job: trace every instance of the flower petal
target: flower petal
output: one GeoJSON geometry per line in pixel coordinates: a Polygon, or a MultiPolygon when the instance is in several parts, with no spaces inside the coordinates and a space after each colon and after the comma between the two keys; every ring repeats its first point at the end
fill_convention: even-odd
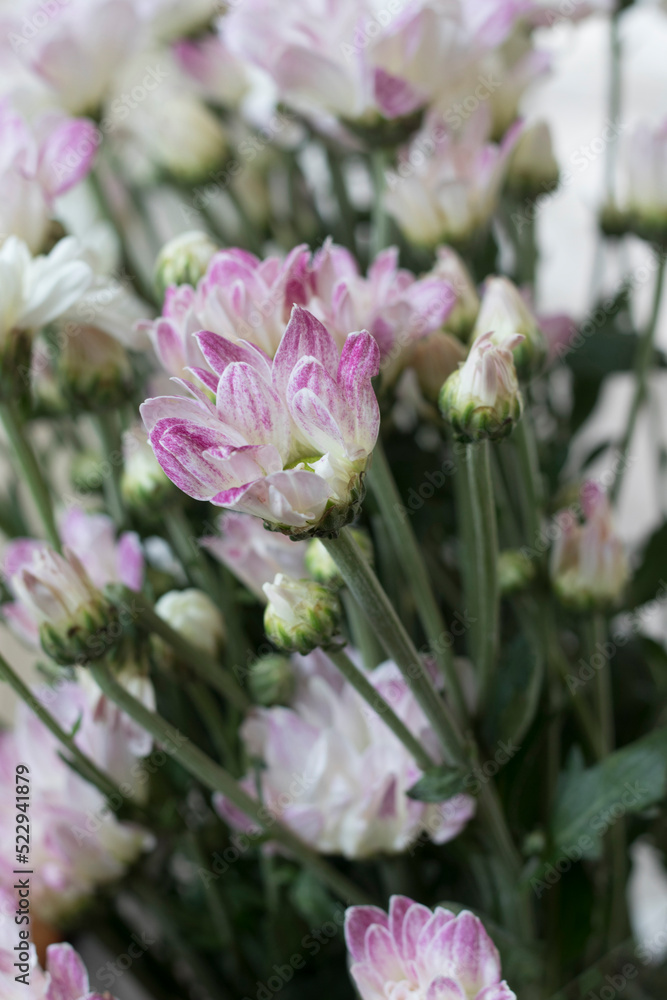
{"type": "Polygon", "coordinates": [[[375,924],[389,928],[389,916],[382,910],[375,906],[352,906],[346,910],[344,930],[347,947],[355,961],[364,961],[366,957],[365,938],[368,928],[375,924]]]}
{"type": "Polygon", "coordinates": [[[319,360],[326,371],[335,379],[339,358],[339,353],[333,338],[322,324],[311,313],[299,306],[294,306],[290,319],[273,362],[273,383],[280,395],[284,397],[291,374],[298,363],[303,357],[311,357],[319,360]]]}
{"type": "Polygon", "coordinates": [[[67,943],[48,945],[47,950],[46,968],[50,976],[50,981],[46,995],[46,1000],[79,1000],[88,993],[89,987],[88,974],[80,957],[71,945],[67,943]]]}

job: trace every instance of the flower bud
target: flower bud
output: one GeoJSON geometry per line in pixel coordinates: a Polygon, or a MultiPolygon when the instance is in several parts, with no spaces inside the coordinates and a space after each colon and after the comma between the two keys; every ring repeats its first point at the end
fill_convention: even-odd
{"type": "Polygon", "coordinates": [[[295,678],[290,659],[278,654],[270,654],[255,661],[251,667],[248,681],[251,694],[255,702],[264,706],[271,706],[277,704],[288,705],[295,688],[295,678]]]}
{"type": "MultiPolygon", "coordinates": [[[[336,589],[343,587],[343,580],[334,561],[321,541],[317,538],[311,540],[307,545],[304,559],[306,570],[314,580],[321,584],[336,589]]],[[[351,533],[369,563],[373,564],[373,552],[372,543],[366,532],[352,527],[351,533]]]]}
{"type": "Polygon", "coordinates": [[[421,390],[425,398],[431,402],[436,403],[443,384],[465,359],[466,351],[460,341],[448,333],[441,331],[435,332],[416,341],[406,354],[405,365],[414,369],[421,390]]]}
{"type": "Polygon", "coordinates": [[[327,647],[338,630],[341,612],[338,598],[330,589],[308,580],[295,580],[279,573],[272,584],[266,583],[263,588],[268,601],[264,616],[265,632],[270,641],[284,652],[297,652],[305,654],[318,647],[327,647]]]}
{"type": "Polygon", "coordinates": [[[491,277],[486,281],[480,310],[472,334],[473,341],[488,331],[492,331],[493,342],[499,344],[505,343],[509,337],[520,333],[522,338],[513,352],[516,368],[521,373],[533,371],[541,365],[546,358],[548,349],[547,341],[539,327],[536,319],[515,285],[505,277],[491,277]]]}
{"type": "Polygon", "coordinates": [[[437,249],[437,262],[431,272],[433,276],[446,280],[450,284],[456,295],[457,301],[444,324],[444,330],[466,342],[475,322],[480,306],[480,302],[476,287],[468,269],[459,254],[449,246],[442,246],[437,249]]]}
{"type": "Polygon", "coordinates": [[[664,245],[667,241],[667,183],[665,179],[665,160],[667,153],[667,122],[654,126],[641,121],[622,141],[619,158],[618,201],[605,206],[602,216],[602,224],[606,232],[612,235],[621,235],[630,231],[646,240],[664,245]]]}
{"type": "Polygon", "coordinates": [[[193,588],[180,591],[171,591],[160,597],[155,606],[156,613],[173,629],[194,646],[199,647],[214,656],[225,641],[225,624],[221,613],[206,593],[193,588]]]}
{"type": "Polygon", "coordinates": [[[160,300],[163,300],[167,288],[171,285],[189,284],[194,287],[204,275],[211,258],[220,249],[206,233],[194,230],[183,233],[168,241],[162,248],[157,257],[154,275],[154,284],[160,300]]]}
{"type": "Polygon", "coordinates": [[[133,375],[128,353],[123,345],[107,333],[93,326],[69,324],[63,335],[63,346],[58,358],[57,367],[58,380],[65,397],[87,410],[106,409],[118,405],[126,400],[132,385],[133,375]]]}
{"type": "Polygon", "coordinates": [[[492,333],[487,333],[475,340],[464,364],[447,379],[440,392],[439,405],[443,415],[452,425],[455,435],[459,440],[470,442],[486,439],[497,440],[509,434],[521,416],[523,404],[511,350],[521,342],[521,335],[512,336],[500,344],[494,342],[492,333]]]}
{"type": "Polygon", "coordinates": [[[507,550],[500,553],[498,560],[498,581],[500,592],[504,595],[516,593],[527,588],[530,583],[534,580],[536,572],[535,564],[526,554],[518,550],[507,550]]]}
{"type": "Polygon", "coordinates": [[[584,522],[580,524],[570,508],[556,516],[556,523],[560,529],[551,551],[550,572],[554,588],[561,601],[573,610],[586,611],[605,608],[616,603],[621,596],[629,576],[629,566],[622,542],[615,534],[609,502],[601,489],[594,482],[587,482],[581,489],[581,507],[584,522]]]}
{"type": "Polygon", "coordinates": [[[554,155],[550,129],[546,122],[540,121],[522,131],[509,163],[507,185],[520,198],[534,198],[552,191],[557,187],[559,179],[559,166],[554,155]]]}
{"type": "Polygon", "coordinates": [[[9,569],[12,590],[39,628],[39,636],[44,651],[59,664],[68,665],[93,661],[105,655],[120,636],[120,630],[117,626],[117,613],[113,607],[93,584],[77,556],[67,549],[63,557],[43,543],[29,543],[29,548],[17,554],[20,564],[16,572],[9,569]]]}
{"type": "Polygon", "coordinates": [[[151,120],[145,137],[145,148],[153,163],[178,181],[185,184],[195,184],[203,182],[223,161],[227,146],[227,137],[221,124],[212,112],[194,95],[182,93],[151,109],[151,120]]]}
{"type": "Polygon", "coordinates": [[[163,502],[173,491],[173,487],[160,466],[148,442],[142,427],[138,426],[124,433],[123,440],[123,470],[121,478],[121,492],[126,506],[149,520],[160,516],[160,509],[163,502]]]}

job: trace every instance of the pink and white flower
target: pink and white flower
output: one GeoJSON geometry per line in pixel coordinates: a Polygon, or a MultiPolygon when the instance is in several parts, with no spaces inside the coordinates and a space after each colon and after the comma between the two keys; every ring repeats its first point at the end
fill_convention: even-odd
{"type": "MultiPolygon", "coordinates": [[[[72,770],[59,756],[62,746],[24,703],[17,706],[14,729],[0,734],[0,793],[5,800],[14,791],[16,764],[25,763],[30,769],[31,801],[31,858],[34,873],[31,879],[31,907],[42,919],[56,924],[72,915],[93,893],[96,887],[120,878],[141,852],[151,846],[153,838],[140,828],[117,820],[100,792],[72,770]]],[[[128,783],[124,794],[134,795],[138,783],[148,781],[148,772],[138,767],[123,727],[111,728],[105,719],[93,714],[91,700],[76,683],[62,681],[54,688],[42,687],[34,692],[65,729],[76,730],[76,744],[103,770],[128,783]]],[[[9,857],[0,858],[0,887],[11,887],[16,879],[9,857]]],[[[0,817],[0,838],[8,843],[14,818],[4,809],[0,817]]]]}
{"type": "Polygon", "coordinates": [[[563,602],[577,609],[584,610],[612,604],[618,600],[629,578],[629,565],[624,546],[614,528],[610,503],[605,493],[597,483],[588,480],[581,488],[580,499],[583,524],[579,522],[571,510],[563,511],[555,517],[559,530],[551,550],[550,571],[554,588],[563,602]]]}
{"type": "Polygon", "coordinates": [[[30,124],[10,106],[9,99],[0,99],[0,188],[3,194],[0,212],[0,241],[11,234],[26,242],[31,252],[38,252],[44,245],[50,220],[53,214],[55,199],[69,190],[89,173],[96,150],[95,127],[91,122],[54,113],[43,115],[30,124]]]}
{"type": "MultiPolygon", "coordinates": [[[[47,947],[45,970],[40,968],[34,944],[28,945],[30,970],[27,979],[28,985],[15,979],[16,943],[15,936],[2,935],[0,927],[0,994],[4,1000],[114,1000],[110,995],[91,992],[88,973],[79,955],[69,943],[52,944],[47,947]]],[[[7,905],[15,909],[16,904],[11,902],[11,896],[7,892],[7,905]]]]}
{"type": "Polygon", "coordinates": [[[293,249],[286,259],[269,257],[262,261],[247,251],[235,248],[220,251],[213,256],[203,278],[198,282],[196,290],[187,284],[169,287],[165,295],[163,315],[154,321],[139,324],[149,335],[162,365],[172,375],[183,376],[188,368],[203,365],[203,357],[194,334],[202,330],[210,331],[234,342],[245,340],[255,344],[271,357],[275,354],[294,305],[306,305],[308,300],[307,269],[309,253],[305,245],[293,249]]]}
{"type": "Polygon", "coordinates": [[[283,573],[297,580],[308,576],[304,563],[308,542],[293,541],[283,534],[266,530],[257,518],[229,511],[222,514],[218,522],[219,534],[203,538],[200,543],[239,579],[260,601],[265,602],[264,584],[273,582],[277,574],[283,573]]]}
{"type": "Polygon", "coordinates": [[[339,343],[343,343],[348,331],[354,329],[368,330],[377,341],[384,367],[415,342],[443,326],[456,302],[456,296],[449,283],[435,274],[418,279],[410,272],[398,267],[398,248],[391,247],[381,252],[370,266],[367,277],[362,276],[352,254],[344,248],[334,245],[329,238],[322,249],[315,254],[310,270],[312,298],[307,307],[320,317],[339,343]]]}
{"type": "Polygon", "coordinates": [[[451,423],[455,433],[460,440],[473,441],[489,438],[494,440],[506,436],[521,417],[523,406],[513,355],[513,351],[525,340],[521,334],[509,335],[499,342],[495,341],[493,332],[489,331],[475,339],[466,360],[445,382],[440,393],[439,403],[442,413],[451,423]]]}
{"type": "MultiPolygon", "coordinates": [[[[59,106],[74,114],[97,112],[110,93],[119,68],[131,53],[147,40],[148,34],[132,0],[71,0],[66,4],[60,4],[28,41],[21,36],[22,17],[17,16],[14,31],[21,43],[14,48],[22,60],[50,90],[59,106]]],[[[43,6],[36,0],[20,11],[27,21],[33,18],[43,6]]]]}
{"type": "Polygon", "coordinates": [[[374,906],[354,906],[346,911],[345,936],[352,963],[350,970],[362,1000],[384,1000],[388,997],[410,997],[416,1000],[433,1000],[438,997],[454,1000],[516,1000],[516,995],[502,978],[499,953],[480,920],[470,912],[463,910],[457,915],[441,907],[429,908],[404,896],[391,896],[388,914],[374,906]]]}
{"type": "MultiPolygon", "coordinates": [[[[318,851],[360,859],[382,852],[401,853],[421,836],[442,844],[456,837],[475,813],[475,800],[463,793],[435,806],[409,798],[406,793],[422,774],[409,753],[380,718],[342,677],[322,652],[317,651],[306,657],[294,656],[291,663],[298,678],[297,692],[290,708],[279,706],[256,710],[245,722],[241,733],[249,754],[263,761],[266,767],[260,772],[262,800],[267,809],[318,851]]],[[[394,664],[389,661],[368,674],[368,679],[412,732],[436,758],[439,744],[408,685],[394,664]]],[[[221,797],[216,798],[217,809],[234,825],[248,830],[248,819],[221,797]]],[[[243,779],[250,795],[256,795],[255,775],[243,779]]]]}
{"type": "Polygon", "coordinates": [[[439,242],[461,242],[486,225],[495,211],[511,153],[521,132],[522,124],[518,122],[508,131],[499,145],[489,141],[490,118],[487,109],[482,107],[458,133],[452,132],[438,115],[429,115],[421,130],[400,154],[397,170],[388,175],[387,209],[409,239],[418,244],[432,246],[439,242]]]}
{"type": "Polygon", "coordinates": [[[196,337],[210,370],[194,369],[194,373],[214,398],[190,383],[184,383],[194,398],[162,397],[147,400],[140,409],[155,453],[166,474],[182,491],[197,499],[260,517],[286,533],[306,536],[322,530],[337,530],[350,519],[361,498],[364,473],[379,431],[379,410],[371,382],[379,367],[379,350],[373,337],[365,331],[348,334],[341,356],[332,335],[310,312],[295,306],[273,361],[264,352],[246,341],[234,343],[206,330],[196,337]]]}
{"type": "Polygon", "coordinates": [[[7,546],[3,569],[8,586],[16,600],[1,606],[3,615],[16,634],[29,645],[37,648],[40,637],[40,625],[47,624],[59,630],[67,630],[69,625],[88,616],[95,621],[105,615],[101,589],[109,583],[122,583],[137,592],[141,587],[143,576],[143,556],[138,536],[128,531],[116,541],[113,521],[105,515],[89,514],[78,508],[72,508],[61,521],[60,530],[66,556],[60,556],[47,543],[32,539],[16,539],[7,546]]]}

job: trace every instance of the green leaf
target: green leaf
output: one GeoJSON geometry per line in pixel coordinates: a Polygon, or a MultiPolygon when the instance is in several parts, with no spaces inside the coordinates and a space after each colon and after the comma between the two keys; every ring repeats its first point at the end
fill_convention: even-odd
{"type": "Polygon", "coordinates": [[[634,608],[664,595],[667,590],[667,521],[650,537],[644,548],[641,561],[629,585],[627,592],[626,607],[634,608]]]}
{"type": "Polygon", "coordinates": [[[559,783],[550,834],[552,846],[549,858],[564,857],[575,860],[579,857],[599,857],[601,838],[611,826],[625,815],[638,812],[663,799],[667,784],[667,727],[663,727],[647,736],[613,753],[594,767],[582,770],[579,763],[562,775],[559,783]]]}
{"type": "Polygon", "coordinates": [[[519,743],[530,727],[537,708],[544,675],[544,662],[532,642],[523,634],[519,634],[503,651],[494,677],[488,702],[489,708],[484,728],[486,741],[490,746],[501,740],[519,743]]]}
{"type": "Polygon", "coordinates": [[[413,799],[430,803],[437,803],[445,801],[465,790],[468,771],[454,769],[446,765],[440,765],[429,769],[407,793],[413,799]]]}

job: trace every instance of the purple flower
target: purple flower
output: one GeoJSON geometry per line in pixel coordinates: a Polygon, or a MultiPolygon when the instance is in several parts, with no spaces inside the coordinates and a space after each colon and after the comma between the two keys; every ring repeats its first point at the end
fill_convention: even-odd
{"type": "MultiPolygon", "coordinates": [[[[34,944],[29,945],[29,961],[28,986],[16,980],[14,963],[17,957],[14,937],[3,933],[0,926],[0,995],[3,1000],[114,1000],[107,994],[91,993],[87,971],[79,955],[69,943],[49,944],[46,954],[46,967],[43,971],[39,965],[34,944]]],[[[0,890],[0,902],[3,907],[14,910],[16,905],[11,893],[0,890]]]]}
{"type": "Polygon", "coordinates": [[[516,995],[502,978],[498,951],[478,918],[466,910],[457,915],[439,906],[434,910],[403,896],[391,896],[388,914],[374,906],[357,906],[347,909],[345,924],[346,943],[352,960],[351,973],[362,1000],[384,1000],[388,997],[417,1000],[516,1000],[516,995]]]}
{"type": "Polygon", "coordinates": [[[194,398],[162,397],[146,400],[141,409],[151,444],[164,471],[181,490],[194,498],[258,516],[286,533],[308,535],[320,530],[336,530],[350,519],[363,491],[362,479],[379,430],[379,410],[371,382],[379,367],[379,351],[374,338],[366,331],[348,334],[341,356],[332,336],[313,315],[296,305],[273,361],[262,350],[245,341],[234,343],[208,331],[196,336],[210,370],[192,369],[208,392],[184,382],[194,398]]]}

